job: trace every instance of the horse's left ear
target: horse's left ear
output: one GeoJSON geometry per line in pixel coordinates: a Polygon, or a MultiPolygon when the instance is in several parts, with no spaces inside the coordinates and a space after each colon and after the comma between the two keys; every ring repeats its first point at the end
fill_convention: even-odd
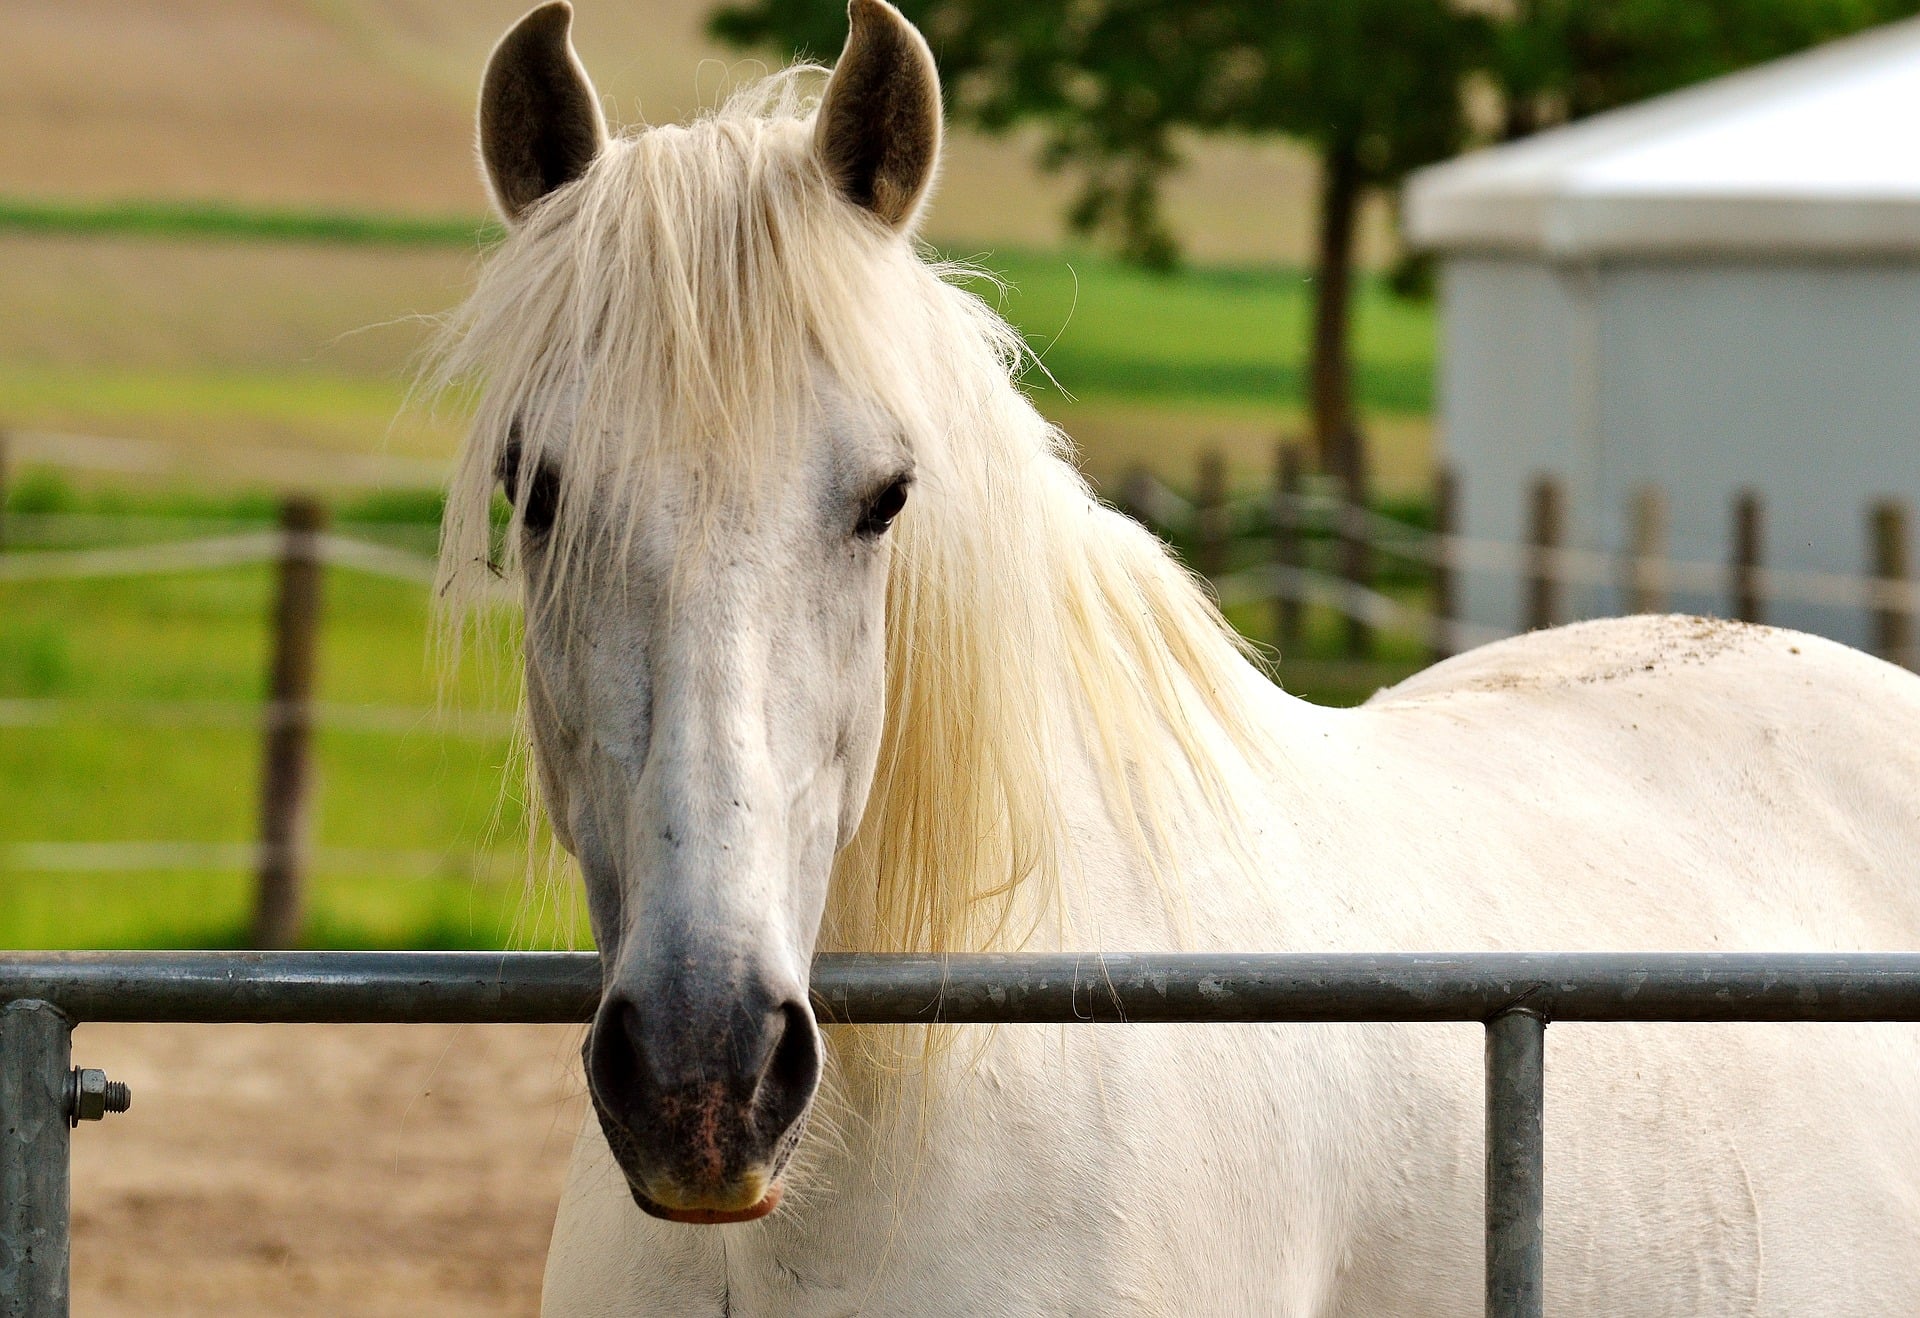
{"type": "Polygon", "coordinates": [[[815,124],[815,150],[828,176],[847,199],[868,210],[896,229],[910,229],[927,195],[936,171],[942,132],[941,96],[938,74],[930,49],[918,30],[885,0],[850,0],[848,41],[828,83],[815,124]]]}

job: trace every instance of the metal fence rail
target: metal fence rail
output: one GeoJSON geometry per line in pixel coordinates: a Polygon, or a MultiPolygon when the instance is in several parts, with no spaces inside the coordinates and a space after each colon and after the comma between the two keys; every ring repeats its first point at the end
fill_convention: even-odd
{"type": "MultiPolygon", "coordinates": [[[[821,1020],[839,1023],[1043,1023],[1480,1022],[1486,1026],[1486,1313],[1511,1318],[1542,1314],[1543,1097],[1546,1024],[1550,1021],[1920,1021],[1920,953],[1871,954],[1289,954],[823,956],[813,966],[812,989],[821,1020]]],[[[598,959],[582,953],[182,953],[0,953],[0,1318],[53,1318],[67,1313],[70,1125],[84,1102],[70,1060],[71,1028],[80,1022],[583,1022],[600,991],[598,959]]]]}

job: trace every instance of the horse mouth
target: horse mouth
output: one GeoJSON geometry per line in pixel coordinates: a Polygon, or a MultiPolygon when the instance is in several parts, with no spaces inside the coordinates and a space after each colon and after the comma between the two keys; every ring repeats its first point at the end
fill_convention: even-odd
{"type": "MultiPolygon", "coordinates": [[[[630,1195],[641,1210],[654,1218],[680,1224],[709,1226],[747,1223],[769,1216],[781,1206],[785,1191],[784,1174],[798,1145],[806,1123],[804,1117],[782,1137],[764,1183],[766,1188],[758,1199],[743,1206],[732,1207],[696,1206],[668,1206],[642,1188],[639,1177],[630,1171],[624,1175],[630,1195]]],[[[617,1164],[622,1162],[618,1149],[621,1144],[631,1145],[631,1136],[609,1141],[617,1164]]]]}
{"type": "MultiPolygon", "coordinates": [[[[778,1137],[770,1157],[758,1172],[746,1171],[732,1187],[737,1191],[758,1192],[758,1197],[743,1204],[725,1194],[696,1191],[684,1197],[696,1202],[671,1205],[652,1195],[645,1186],[638,1139],[625,1124],[611,1117],[608,1109],[590,1083],[589,1094],[613,1160],[620,1169],[634,1203],[648,1215],[661,1220],[687,1225],[725,1225],[752,1222],[770,1215],[780,1207],[785,1192],[784,1176],[806,1132],[812,1104],[778,1137]]],[[[685,1186],[674,1183],[680,1178],[668,1177],[662,1187],[677,1198],[685,1186]]]]}
{"type": "Polygon", "coordinates": [[[758,1202],[742,1209],[717,1209],[703,1208],[681,1209],[666,1207],[630,1184],[630,1191],[638,1206],[651,1216],[671,1222],[692,1225],[724,1225],[751,1222],[767,1216],[777,1209],[783,1197],[784,1187],[776,1180],[758,1202]]]}

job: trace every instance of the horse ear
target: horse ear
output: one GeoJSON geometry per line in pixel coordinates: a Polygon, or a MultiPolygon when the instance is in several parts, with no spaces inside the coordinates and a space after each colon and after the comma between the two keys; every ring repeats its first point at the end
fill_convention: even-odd
{"type": "Polygon", "coordinates": [[[608,130],[595,91],[570,42],[572,7],[565,0],[555,0],[531,10],[501,40],[490,57],[483,80],[479,112],[479,146],[488,182],[500,211],[509,222],[517,221],[533,203],[584,173],[606,144],[608,130]]]}
{"type": "Polygon", "coordinates": [[[843,195],[899,230],[911,227],[935,176],[943,128],[939,79],[932,55],[922,35],[886,0],[850,0],[848,41],[829,81],[815,123],[815,150],[829,177],[843,195]]]}

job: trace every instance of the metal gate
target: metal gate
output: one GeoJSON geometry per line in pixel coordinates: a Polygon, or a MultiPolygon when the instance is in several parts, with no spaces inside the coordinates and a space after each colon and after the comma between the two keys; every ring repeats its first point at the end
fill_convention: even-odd
{"type": "MultiPolygon", "coordinates": [[[[812,994],[822,1022],[852,1024],[977,1023],[1303,1023],[1480,1022],[1486,1029],[1486,1313],[1499,1318],[1535,1318],[1542,1313],[1543,1073],[1547,1021],[1920,1021],[1920,953],[1870,954],[1290,954],[823,956],[813,965],[812,994]]],[[[70,1031],[81,1022],[569,1023],[589,1019],[601,987],[598,958],[588,953],[0,953],[0,1318],[64,1318],[68,1311],[70,1137],[73,1124],[114,1104],[103,1077],[71,1068],[70,1031]]]]}

